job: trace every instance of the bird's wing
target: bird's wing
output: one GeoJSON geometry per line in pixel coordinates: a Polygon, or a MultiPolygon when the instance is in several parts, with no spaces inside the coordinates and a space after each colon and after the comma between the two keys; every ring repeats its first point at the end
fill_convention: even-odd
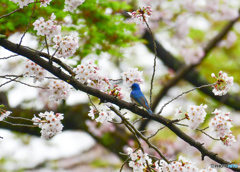
{"type": "Polygon", "coordinates": [[[145,97],[144,96],[140,98],[140,100],[141,104],[144,108],[149,109],[149,106],[147,101],[145,97]]]}
{"type": "Polygon", "coordinates": [[[142,106],[147,109],[149,109],[149,107],[148,103],[146,99],[141,91],[139,92],[140,91],[136,92],[137,91],[132,91],[130,95],[132,102],[133,102],[142,106]]]}

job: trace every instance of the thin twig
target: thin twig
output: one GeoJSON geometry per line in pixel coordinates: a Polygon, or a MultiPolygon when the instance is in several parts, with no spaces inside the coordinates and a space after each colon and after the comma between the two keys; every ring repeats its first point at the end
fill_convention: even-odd
{"type": "Polygon", "coordinates": [[[49,49],[46,37],[46,34],[45,37],[44,36],[45,39],[45,43],[47,48],[47,52],[49,56],[49,49]]]}
{"type": "MultiPolygon", "coordinates": [[[[15,80],[18,78],[14,79],[14,80],[10,78],[5,77],[5,79],[9,79],[10,81],[14,81],[27,86],[35,88],[46,89],[50,89],[47,87],[43,87],[31,85],[18,80],[15,80]]],[[[1,88],[1,84],[0,86],[1,88]]]]}
{"type": "Polygon", "coordinates": [[[11,82],[16,80],[18,77],[13,78],[15,79],[10,79],[10,80],[0,85],[0,87],[1,87],[11,82]]]}
{"type": "Polygon", "coordinates": [[[109,79],[109,81],[113,81],[114,82],[118,81],[122,81],[122,79],[109,79]]]}
{"type": "Polygon", "coordinates": [[[140,118],[136,119],[133,123],[132,121],[132,125],[136,125],[134,124],[141,120],[147,119],[149,118],[140,118]]]}
{"type": "Polygon", "coordinates": [[[38,127],[36,125],[32,125],[22,124],[16,124],[3,120],[3,122],[7,123],[14,126],[18,126],[29,127],[38,127]]]}
{"type": "Polygon", "coordinates": [[[60,48],[60,46],[59,46],[52,55],[49,60],[51,61],[51,60],[60,48]]]}
{"type": "MultiPolygon", "coordinates": [[[[22,75],[7,75],[1,76],[0,74],[0,78],[5,78],[9,79],[6,77],[19,77],[17,78],[22,77],[24,76],[22,75]]],[[[45,77],[45,79],[50,79],[57,80],[61,80],[59,78],[53,77],[45,77]]],[[[33,78],[36,76],[28,76],[33,78]]]]}
{"type": "Polygon", "coordinates": [[[153,159],[158,160],[160,161],[161,159],[160,158],[153,155],[147,155],[153,159]]]}
{"type": "MultiPolygon", "coordinates": [[[[203,129],[199,129],[197,128],[195,129],[201,132],[209,137],[214,140],[218,141],[221,139],[218,139],[214,138],[202,130],[205,130],[210,127],[207,127],[203,129]]],[[[174,123],[181,126],[189,127],[189,125],[178,123],[174,123]]]]}
{"type": "Polygon", "coordinates": [[[144,152],[144,150],[142,146],[141,145],[140,139],[139,141],[136,131],[130,126],[132,125],[129,125],[126,121],[128,120],[123,120],[121,117],[122,121],[129,130],[134,136],[136,139],[136,140],[138,143],[139,148],[143,151],[141,152],[144,152]]]}
{"type": "Polygon", "coordinates": [[[213,86],[216,84],[214,83],[215,84],[211,84],[203,85],[198,87],[194,87],[194,88],[184,92],[180,94],[166,103],[162,106],[159,112],[157,113],[158,115],[162,113],[160,112],[162,112],[164,107],[169,104],[173,101],[180,97],[181,96],[197,89],[199,89],[205,87],[213,86]]]}
{"type": "Polygon", "coordinates": [[[16,78],[23,77],[23,75],[5,75],[1,76],[0,74],[0,78],[13,77],[18,77],[16,78]]]}
{"type": "Polygon", "coordinates": [[[152,96],[153,82],[155,74],[156,68],[156,61],[157,57],[156,44],[154,35],[151,30],[148,24],[144,15],[141,16],[143,16],[143,20],[144,20],[149,30],[151,35],[152,35],[154,47],[154,52],[155,56],[154,59],[153,72],[151,80],[150,97],[150,108],[152,108],[152,96]]]}
{"type": "MultiPolygon", "coordinates": [[[[21,9],[23,8],[19,8],[7,14],[1,16],[0,19],[4,17],[6,17],[20,10],[21,9]]],[[[44,1],[35,1],[37,2],[32,2],[26,5],[28,5],[33,3],[37,4],[35,3],[40,3],[44,1]]]]}
{"type": "Polygon", "coordinates": [[[4,60],[8,59],[12,57],[18,56],[18,54],[13,54],[15,55],[11,55],[7,57],[0,58],[0,60],[4,60]]]}
{"type": "Polygon", "coordinates": [[[30,24],[31,21],[36,8],[36,3],[38,2],[34,2],[33,12],[32,13],[29,20],[26,31],[24,32],[22,36],[18,45],[17,50],[19,48],[21,44],[23,39],[29,28],[30,24]]]}
{"type": "Polygon", "coordinates": [[[184,117],[180,119],[175,119],[170,121],[172,122],[169,122],[170,124],[178,122],[183,120],[187,118],[185,117],[184,117]]]}
{"type": "Polygon", "coordinates": [[[8,118],[17,119],[25,120],[28,121],[33,122],[31,119],[20,117],[8,116],[8,118]]]}
{"type": "Polygon", "coordinates": [[[159,128],[156,132],[148,137],[147,138],[148,140],[153,137],[157,135],[158,132],[166,127],[167,126],[162,126],[164,127],[159,128]]]}
{"type": "Polygon", "coordinates": [[[23,8],[19,8],[7,14],[1,16],[0,19],[4,17],[6,17],[20,10],[21,9],[23,8]]]}
{"type": "Polygon", "coordinates": [[[130,128],[130,131],[134,131],[132,132],[136,134],[147,143],[149,147],[155,150],[159,155],[161,157],[168,163],[169,163],[168,159],[162,154],[158,148],[151,143],[149,141],[145,136],[140,133],[142,132],[140,132],[125,118],[117,109],[112,106],[108,107],[115,112],[122,120],[125,124],[127,128],[130,128]]]}
{"type": "Polygon", "coordinates": [[[92,101],[89,94],[87,94],[90,102],[94,108],[97,112],[98,114],[99,112],[97,108],[93,102],[92,101]]]}
{"type": "Polygon", "coordinates": [[[122,172],[124,166],[128,161],[130,158],[129,156],[124,162],[121,167],[120,170],[120,172],[122,172]]]}
{"type": "MultiPolygon", "coordinates": [[[[203,131],[209,128],[209,127],[209,126],[202,129],[201,130],[202,131],[203,131]]],[[[200,130],[199,130],[199,131],[200,131],[200,130]]]]}

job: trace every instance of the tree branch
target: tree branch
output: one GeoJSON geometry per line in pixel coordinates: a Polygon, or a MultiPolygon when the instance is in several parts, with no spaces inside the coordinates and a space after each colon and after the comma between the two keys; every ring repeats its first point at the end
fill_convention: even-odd
{"type": "MultiPolygon", "coordinates": [[[[213,160],[221,164],[229,164],[231,163],[227,161],[218,156],[214,153],[205,148],[202,144],[196,141],[186,134],[180,130],[177,126],[170,122],[172,121],[161,116],[151,116],[144,110],[137,107],[132,103],[129,103],[122,100],[118,99],[113,96],[104,93],[99,90],[89,87],[77,81],[76,79],[62,71],[62,70],[55,66],[50,64],[36,53],[22,46],[20,46],[17,52],[17,47],[18,45],[11,42],[6,39],[0,39],[0,45],[6,49],[13,52],[23,56],[33,61],[44,68],[57,77],[73,86],[76,90],[80,90],[84,92],[97,97],[108,102],[115,104],[121,108],[127,109],[143,117],[147,117],[165,125],[179,137],[192,146],[196,148],[201,152],[202,156],[202,157],[207,156],[213,160]]],[[[240,168],[234,168],[235,171],[240,171],[240,168]]]]}

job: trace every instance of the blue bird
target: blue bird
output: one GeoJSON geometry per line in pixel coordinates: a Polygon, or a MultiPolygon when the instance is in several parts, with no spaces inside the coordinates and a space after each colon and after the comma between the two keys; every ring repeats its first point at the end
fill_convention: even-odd
{"type": "Polygon", "coordinates": [[[146,109],[148,111],[149,115],[153,115],[153,113],[149,106],[147,101],[145,97],[141,91],[139,84],[135,83],[133,84],[132,84],[131,88],[132,90],[130,96],[132,102],[138,105],[140,105],[146,109]]]}

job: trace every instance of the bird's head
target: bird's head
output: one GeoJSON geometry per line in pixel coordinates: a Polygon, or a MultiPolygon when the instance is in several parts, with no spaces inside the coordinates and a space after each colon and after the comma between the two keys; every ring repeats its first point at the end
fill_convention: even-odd
{"type": "Polygon", "coordinates": [[[132,83],[131,89],[134,90],[140,90],[140,88],[139,84],[135,83],[133,85],[132,83]]]}

